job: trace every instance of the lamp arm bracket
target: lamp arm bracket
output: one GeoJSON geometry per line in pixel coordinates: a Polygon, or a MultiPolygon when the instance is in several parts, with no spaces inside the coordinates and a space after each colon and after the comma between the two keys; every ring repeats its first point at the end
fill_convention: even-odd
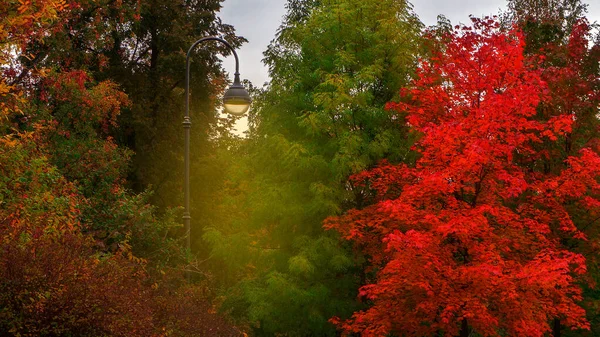
{"type": "Polygon", "coordinates": [[[209,41],[218,41],[222,43],[227,46],[229,50],[233,53],[235,60],[236,68],[234,76],[239,76],[239,61],[238,56],[235,50],[231,45],[230,43],[223,39],[215,36],[208,36],[210,37],[205,37],[200,39],[193,43],[191,47],[189,49],[186,56],[186,63],[190,63],[189,62],[191,55],[191,54],[198,45],[204,42],[209,41]]]}

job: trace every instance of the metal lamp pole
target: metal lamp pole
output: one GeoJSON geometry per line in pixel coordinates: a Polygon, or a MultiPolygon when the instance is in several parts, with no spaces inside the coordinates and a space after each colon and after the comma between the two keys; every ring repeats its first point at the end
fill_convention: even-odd
{"type": "Polygon", "coordinates": [[[191,45],[187,53],[186,60],[185,97],[185,114],[183,122],[183,126],[185,134],[184,157],[184,209],[183,218],[186,240],[186,248],[189,253],[191,249],[190,224],[191,220],[190,209],[190,135],[191,121],[189,113],[189,88],[190,66],[190,56],[194,49],[201,43],[208,41],[217,41],[222,43],[230,49],[235,57],[236,69],[234,76],[234,82],[225,93],[223,99],[225,110],[229,113],[235,115],[242,115],[248,110],[251,102],[251,98],[246,90],[241,84],[239,74],[239,60],[237,54],[233,48],[228,42],[221,38],[211,36],[200,39],[191,45]]]}

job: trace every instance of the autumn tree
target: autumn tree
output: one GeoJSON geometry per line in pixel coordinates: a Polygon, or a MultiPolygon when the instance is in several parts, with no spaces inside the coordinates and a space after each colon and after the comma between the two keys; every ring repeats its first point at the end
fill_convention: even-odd
{"type": "MultiPolygon", "coordinates": [[[[84,70],[97,81],[112,80],[129,96],[131,103],[118,117],[119,128],[109,128],[109,134],[119,146],[132,150],[127,175],[127,187],[137,192],[152,191],[148,198],[161,210],[182,205],[181,186],[183,171],[182,155],[183,133],[181,127],[183,111],[183,91],[185,72],[185,53],[191,44],[199,38],[210,35],[222,36],[237,48],[246,40],[237,36],[233,27],[221,21],[218,15],[223,0],[197,1],[168,1],[108,0],[94,1],[83,0],[66,3],[61,22],[55,23],[42,43],[26,43],[12,82],[29,83],[36,69],[45,68],[65,71],[84,70]]],[[[191,71],[191,112],[194,123],[192,137],[194,183],[193,190],[193,214],[211,214],[210,196],[220,189],[219,171],[220,163],[214,163],[216,135],[231,127],[233,120],[219,118],[215,103],[227,81],[218,56],[229,54],[229,50],[221,44],[203,44],[193,56],[191,71]]],[[[201,216],[194,216],[200,226],[204,220],[201,216]]]]}
{"type": "MultiPolygon", "coordinates": [[[[549,155],[543,160],[546,170],[554,171],[562,169],[565,165],[564,159],[585,148],[592,148],[597,154],[600,150],[598,141],[600,137],[600,120],[598,116],[598,107],[600,103],[600,74],[598,60],[600,56],[600,46],[597,39],[595,44],[590,44],[591,30],[585,19],[575,24],[567,41],[557,45],[548,45],[539,53],[549,50],[544,57],[544,66],[543,78],[547,81],[552,99],[541,107],[545,119],[561,113],[569,113],[573,119],[572,129],[554,146],[544,146],[549,155]]],[[[565,204],[573,215],[576,226],[587,236],[588,240],[582,241],[562,240],[566,247],[584,255],[590,274],[583,284],[585,291],[584,307],[588,310],[588,316],[592,324],[591,336],[597,334],[600,328],[600,322],[594,311],[600,301],[600,293],[596,286],[600,280],[600,262],[598,258],[600,238],[597,213],[588,211],[575,203],[569,202],[565,204]]],[[[561,326],[560,321],[556,320],[554,336],[560,336],[561,326]]]]}
{"type": "Polygon", "coordinates": [[[365,193],[374,195],[378,203],[365,208],[352,210],[343,216],[327,219],[325,226],[339,232],[370,257],[368,269],[374,276],[360,290],[360,295],[369,305],[368,309],[356,312],[350,320],[333,319],[346,334],[358,333],[364,336],[381,336],[389,333],[418,336],[439,334],[467,336],[473,330],[482,336],[542,336],[551,330],[551,322],[557,317],[572,329],[590,329],[583,310],[578,303],[583,297],[575,277],[586,273],[585,257],[565,248],[560,239],[583,240],[585,236],[574,223],[576,209],[596,214],[600,207],[598,176],[600,157],[589,145],[567,156],[561,170],[545,171],[540,161],[548,154],[538,148],[543,142],[562,142],[572,130],[575,120],[569,111],[562,111],[547,118],[540,118],[539,106],[551,100],[546,82],[536,62],[523,57],[524,37],[517,31],[502,32],[494,19],[473,19],[473,27],[461,27],[452,32],[449,45],[430,60],[420,62],[418,76],[409,89],[402,92],[402,101],[389,104],[392,114],[408,113],[407,123],[422,135],[415,148],[421,155],[414,166],[382,164],[377,168],[354,176],[352,180],[365,193]]]}
{"type": "MultiPolygon", "coordinates": [[[[586,18],[587,6],[578,0],[550,1],[547,7],[539,8],[539,4],[531,1],[509,1],[509,9],[506,14],[507,24],[518,26],[523,32],[527,44],[525,51],[529,58],[539,58],[538,68],[542,69],[542,77],[548,84],[549,100],[538,107],[538,117],[546,120],[561,113],[570,112],[574,119],[571,131],[557,142],[544,142],[537,147],[548,154],[539,160],[538,167],[543,166],[545,172],[557,172],[564,168],[566,158],[586,147],[597,148],[597,140],[600,135],[600,121],[597,116],[597,108],[600,103],[599,61],[600,55],[599,35],[592,35],[593,30],[586,18]]],[[[596,285],[600,279],[598,272],[598,229],[594,214],[577,209],[576,205],[568,205],[575,217],[574,222],[588,237],[587,241],[562,240],[567,247],[584,255],[590,274],[584,283],[584,306],[588,309],[588,318],[591,323],[590,335],[597,335],[600,322],[594,312],[600,297],[596,285]]],[[[553,336],[560,336],[562,329],[558,318],[554,325],[553,336]]],[[[577,332],[578,335],[587,333],[577,332]]]]}
{"type": "MultiPolygon", "coordinates": [[[[151,265],[134,254],[127,239],[120,239],[118,247],[110,249],[92,236],[82,214],[91,202],[81,192],[83,186],[62,176],[60,169],[50,163],[44,146],[47,140],[46,132],[55,133],[54,124],[38,124],[33,132],[0,137],[0,281],[0,333],[4,336],[155,336],[240,336],[241,332],[211,310],[210,291],[203,287],[189,286],[179,287],[169,280],[183,278],[172,272],[162,278],[152,277],[151,265]]],[[[123,207],[136,207],[125,197],[119,196],[123,207]]],[[[94,167],[85,157],[80,165],[84,167],[94,167]]],[[[122,230],[127,230],[128,221],[122,219],[122,230]]]]}
{"type": "MultiPolygon", "coordinates": [[[[81,71],[50,75],[42,81],[50,88],[43,98],[22,101],[15,115],[29,116],[30,129],[0,135],[0,248],[3,253],[0,257],[0,334],[8,336],[32,335],[43,336],[71,335],[84,336],[157,336],[166,333],[176,336],[237,336],[241,333],[221,317],[211,312],[210,292],[203,286],[176,286],[184,278],[177,272],[164,273],[167,268],[157,269],[156,261],[150,264],[136,253],[148,247],[168,252],[163,235],[163,223],[154,217],[152,208],[139,196],[131,195],[123,186],[123,168],[127,163],[126,153],[107,138],[102,137],[104,126],[114,121],[128,98],[110,82],[94,83],[81,71]],[[97,236],[97,226],[107,234],[97,236]]],[[[3,118],[2,124],[10,124],[3,118]]]]}
{"type": "Polygon", "coordinates": [[[53,1],[3,2],[0,13],[0,66],[4,75],[0,80],[0,234],[0,335],[8,336],[238,336],[242,333],[213,311],[210,290],[204,285],[182,285],[183,277],[176,263],[164,265],[172,256],[170,241],[164,239],[173,221],[158,219],[144,195],[132,194],[124,185],[130,151],[117,145],[112,136],[120,113],[132,103],[113,80],[96,81],[89,72],[81,69],[46,69],[26,50],[33,45],[43,46],[69,20],[70,10],[79,8],[75,2],[53,1]],[[140,254],[154,258],[153,262],[140,258],[140,254]],[[148,252],[160,253],[160,259],[148,252]]]}
{"type": "Polygon", "coordinates": [[[0,48],[0,62],[3,66],[0,81],[0,124],[0,131],[7,132],[8,125],[6,121],[20,113],[19,105],[22,101],[22,88],[12,79],[16,74],[15,54],[19,54],[24,48],[27,43],[38,43],[50,29],[61,18],[56,14],[61,11],[65,5],[63,0],[51,0],[37,2],[35,6],[26,4],[17,5],[7,2],[0,4],[0,40],[3,44],[0,48]]]}

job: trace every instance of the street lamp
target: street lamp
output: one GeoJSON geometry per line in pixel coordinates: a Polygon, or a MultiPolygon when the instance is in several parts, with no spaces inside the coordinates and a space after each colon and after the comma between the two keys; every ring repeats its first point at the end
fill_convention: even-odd
{"type": "Polygon", "coordinates": [[[184,178],[184,212],[183,217],[186,240],[186,247],[189,253],[191,247],[190,232],[190,223],[191,219],[190,212],[190,134],[191,122],[189,114],[189,88],[190,66],[190,56],[195,47],[201,43],[208,41],[219,41],[228,47],[232,52],[235,58],[236,66],[236,70],[234,76],[234,82],[225,93],[223,99],[224,108],[228,113],[239,116],[245,113],[249,108],[251,102],[251,98],[246,90],[241,84],[239,74],[239,62],[237,54],[231,45],[223,39],[216,37],[205,37],[193,43],[187,53],[186,60],[185,104],[185,115],[183,125],[185,133],[184,164],[185,169],[184,178]]]}

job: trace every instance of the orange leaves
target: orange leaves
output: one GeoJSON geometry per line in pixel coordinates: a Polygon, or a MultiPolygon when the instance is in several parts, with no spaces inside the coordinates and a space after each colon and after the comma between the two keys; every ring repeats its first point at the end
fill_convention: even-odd
{"type": "Polygon", "coordinates": [[[52,74],[45,80],[45,89],[42,95],[43,99],[53,105],[60,108],[55,111],[55,118],[71,124],[62,126],[68,130],[82,132],[99,132],[103,135],[108,135],[110,127],[117,127],[117,118],[122,108],[129,106],[130,102],[126,94],[119,90],[118,86],[109,80],[94,84],[86,72],[79,70],[74,71],[52,74]]]}
{"type": "Polygon", "coordinates": [[[19,0],[6,2],[0,8],[0,41],[4,44],[0,50],[0,63],[4,64],[11,57],[9,51],[11,47],[16,47],[17,51],[23,49],[26,44],[32,41],[37,41],[44,38],[48,28],[59,18],[59,13],[63,11],[66,7],[66,0],[19,0]]]}
{"type": "Polygon", "coordinates": [[[65,0],[44,1],[34,0],[18,0],[18,6],[17,11],[20,15],[29,12],[38,12],[39,17],[47,18],[51,18],[56,16],[56,12],[59,12],[63,10],[67,7],[65,0]]]}
{"type": "Polygon", "coordinates": [[[62,10],[65,3],[65,0],[20,0],[18,1],[5,1],[0,4],[0,66],[2,66],[2,75],[0,79],[0,127],[11,114],[20,113],[20,105],[25,102],[20,89],[8,80],[14,77],[13,63],[16,54],[20,53],[29,42],[42,40],[47,29],[58,16],[58,12],[62,10]]]}

